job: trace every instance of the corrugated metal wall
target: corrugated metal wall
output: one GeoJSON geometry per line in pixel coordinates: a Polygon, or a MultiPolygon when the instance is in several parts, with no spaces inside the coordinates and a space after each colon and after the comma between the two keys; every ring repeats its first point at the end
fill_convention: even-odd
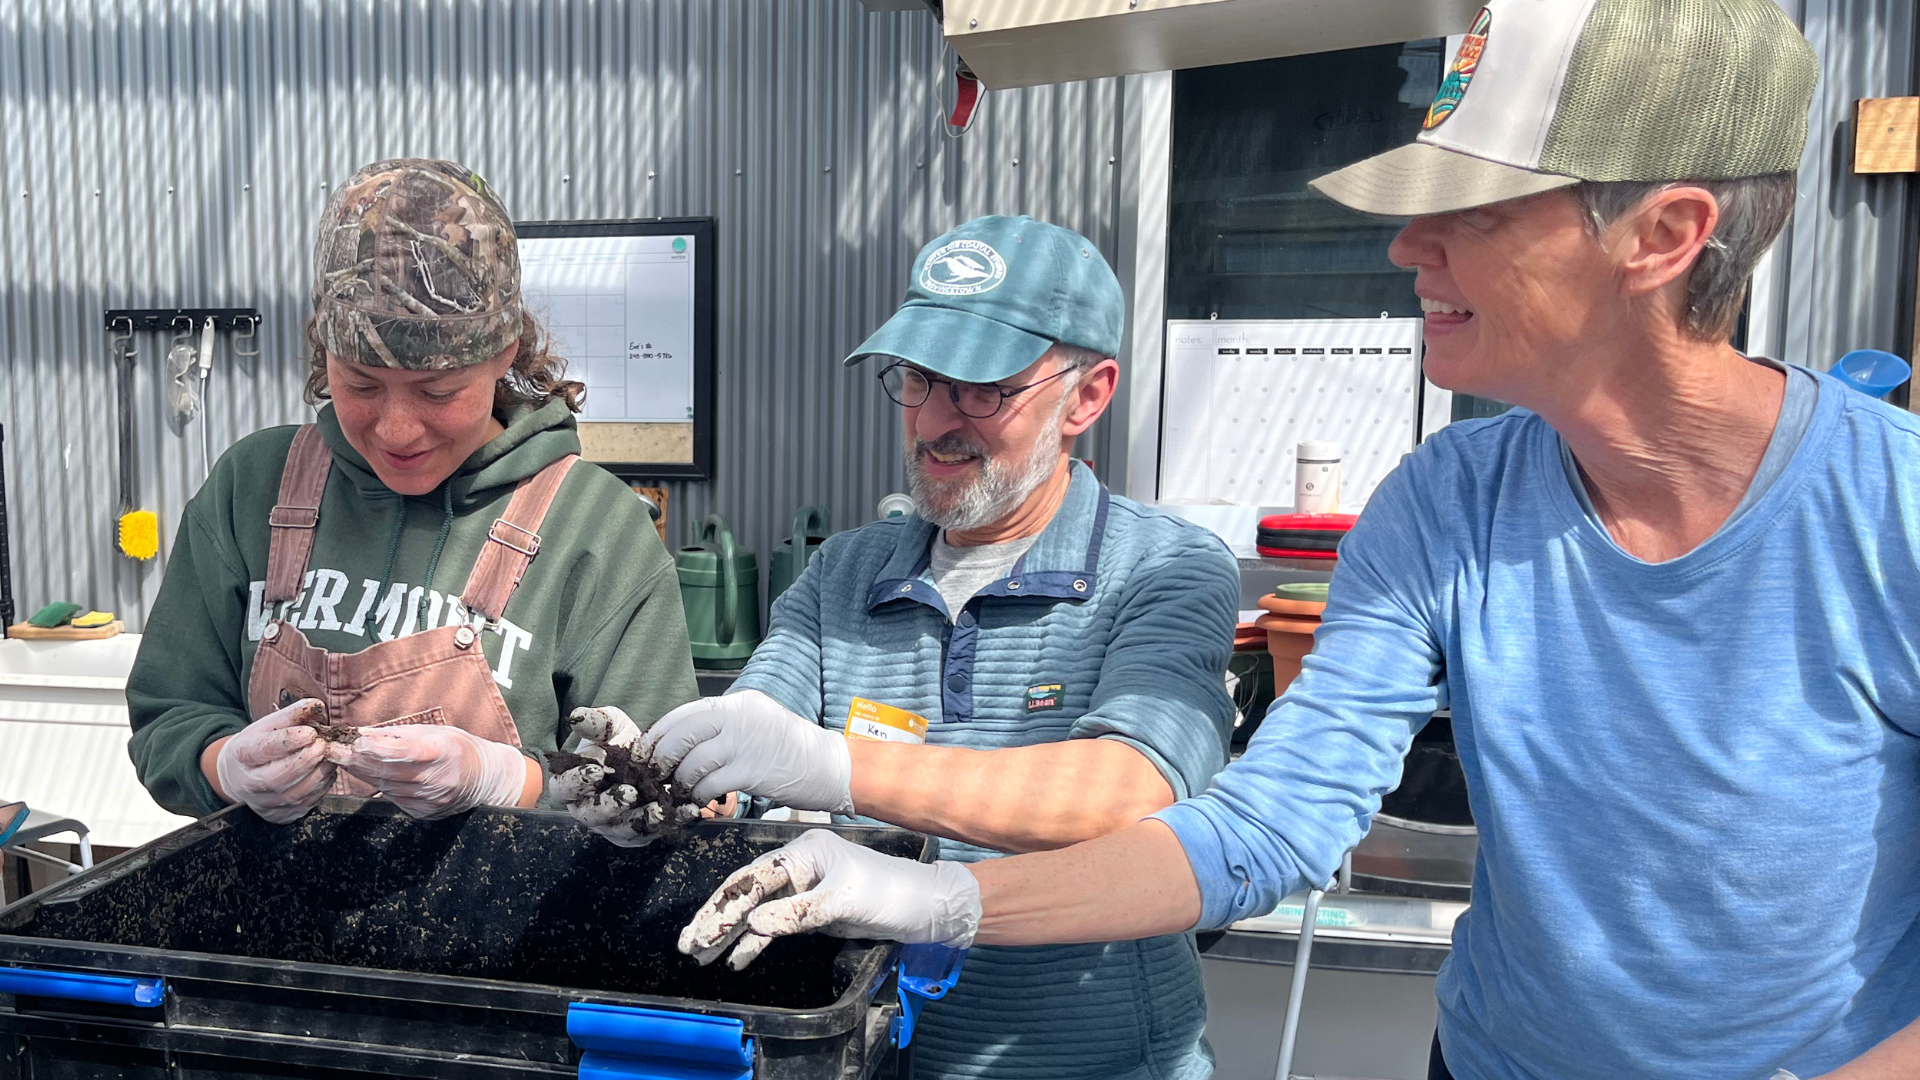
{"type": "MultiPolygon", "coordinates": [[[[329,188],[362,163],[398,154],[455,158],[486,174],[521,220],[707,215],[719,219],[717,476],[711,484],[672,484],[675,528],[717,509],[764,558],[800,501],[824,501],[841,528],[869,520],[880,496],[903,486],[896,417],[866,372],[845,373],[836,361],[894,308],[918,245],[978,213],[1028,213],[1083,231],[1114,261],[1119,228],[1120,80],[991,94],[972,133],[951,140],[939,129],[941,42],[925,12],[870,14],[850,0],[12,0],[0,8],[0,422],[5,424],[16,594],[23,609],[60,597],[120,610],[137,629],[159,585],[164,561],[136,565],[114,552],[116,389],[100,315],[105,307],[258,306],[267,315],[259,359],[218,355],[210,392],[214,453],[254,428],[303,419],[298,333],[305,311],[311,231],[329,188]]],[[[204,473],[198,422],[177,431],[164,417],[161,337],[143,335],[137,392],[139,504],[161,513],[165,539],[204,473]]],[[[1082,443],[1101,463],[1119,456],[1110,428],[1082,443]]]]}
{"type": "Polygon", "coordinates": [[[1755,344],[1778,342],[1778,358],[1824,370],[1850,349],[1878,348],[1911,358],[1914,342],[1915,245],[1913,227],[1916,177],[1904,174],[1861,176],[1851,172],[1855,103],[1862,98],[1916,94],[1916,15],[1913,0],[1783,0],[1783,6],[1796,15],[1821,59],[1821,79],[1812,108],[1808,145],[1799,173],[1799,197],[1795,214],[1775,254],[1783,263],[1777,325],[1763,329],[1755,344]]]}

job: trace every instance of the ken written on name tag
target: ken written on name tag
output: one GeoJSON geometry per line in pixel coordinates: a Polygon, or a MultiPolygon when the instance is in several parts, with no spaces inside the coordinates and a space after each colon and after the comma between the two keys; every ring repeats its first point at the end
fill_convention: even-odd
{"type": "Polygon", "coordinates": [[[924,744],[929,722],[921,716],[890,705],[856,697],[851,701],[845,729],[846,738],[917,744],[924,744]]]}

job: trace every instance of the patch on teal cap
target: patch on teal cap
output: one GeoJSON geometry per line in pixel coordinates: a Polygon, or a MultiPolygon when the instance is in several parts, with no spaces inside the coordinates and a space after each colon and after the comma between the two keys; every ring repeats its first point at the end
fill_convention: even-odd
{"type": "Polygon", "coordinates": [[[1077,232],[1031,218],[996,216],[977,217],[929,243],[915,259],[905,301],[895,314],[845,359],[849,366],[871,355],[899,357],[932,372],[966,382],[1002,381],[1031,365],[1057,341],[1114,357],[1120,349],[1124,320],[1124,299],[1117,277],[1096,247],[1077,232]]]}

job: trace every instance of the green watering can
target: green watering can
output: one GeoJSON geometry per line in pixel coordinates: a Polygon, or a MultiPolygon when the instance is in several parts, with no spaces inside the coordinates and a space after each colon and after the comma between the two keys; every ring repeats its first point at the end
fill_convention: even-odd
{"type": "Polygon", "coordinates": [[[770,554],[769,567],[768,606],[794,582],[831,532],[830,520],[826,510],[817,506],[803,506],[794,515],[791,538],[780,542],[770,554]]]}
{"type": "Polygon", "coordinates": [[[752,551],[738,551],[728,521],[718,514],[706,517],[696,545],[681,548],[674,556],[695,667],[711,669],[736,669],[744,665],[760,641],[757,562],[752,551]]]}

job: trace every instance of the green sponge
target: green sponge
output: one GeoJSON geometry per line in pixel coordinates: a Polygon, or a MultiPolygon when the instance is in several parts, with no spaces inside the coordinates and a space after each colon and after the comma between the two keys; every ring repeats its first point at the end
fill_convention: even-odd
{"type": "Polygon", "coordinates": [[[66,623],[79,613],[86,610],[82,605],[61,601],[47,604],[28,619],[28,625],[41,628],[54,628],[66,623]]]}

